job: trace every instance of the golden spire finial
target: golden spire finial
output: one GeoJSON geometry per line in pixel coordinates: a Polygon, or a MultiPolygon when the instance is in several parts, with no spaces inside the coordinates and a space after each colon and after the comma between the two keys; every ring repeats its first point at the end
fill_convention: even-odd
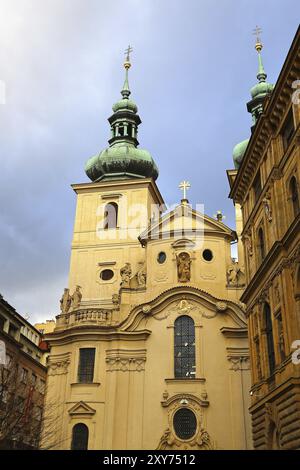
{"type": "Polygon", "coordinates": [[[263,46],[262,42],[261,41],[260,36],[262,32],[262,29],[260,27],[256,26],[256,27],[253,31],[253,35],[257,36],[256,37],[256,41],[255,48],[257,52],[260,52],[262,50],[263,46]]]}
{"type": "Polygon", "coordinates": [[[126,58],[124,63],[124,67],[125,69],[129,69],[131,67],[130,58],[130,54],[133,50],[133,48],[129,45],[127,49],[125,51],[126,58]]]}

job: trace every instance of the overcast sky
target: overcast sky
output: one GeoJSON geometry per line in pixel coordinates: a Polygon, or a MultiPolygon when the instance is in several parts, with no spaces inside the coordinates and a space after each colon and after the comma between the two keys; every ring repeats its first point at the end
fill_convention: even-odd
{"type": "Polygon", "coordinates": [[[257,61],[252,31],[257,24],[263,28],[263,58],[269,81],[275,83],[297,28],[299,17],[299,0],[75,0],[0,0],[0,85],[5,84],[5,104],[0,104],[0,153],[1,157],[0,188],[1,207],[0,216],[0,293],[22,314],[29,314],[31,322],[53,317],[59,313],[59,298],[68,281],[69,260],[76,198],[69,184],[88,181],[83,169],[86,160],[106,147],[110,133],[107,121],[123,83],[123,52],[129,43],[133,46],[130,86],[142,120],[139,134],[140,146],[151,152],[160,170],[158,185],[166,202],[172,204],[180,199],[178,184],[183,178],[192,182],[189,197],[191,204],[204,203],[206,213],[211,216],[220,208],[226,215],[226,223],[234,228],[233,206],[228,197],[229,189],[225,170],[232,167],[232,147],[250,135],[251,118],[246,109],[250,88],[256,83],[257,61]]]}

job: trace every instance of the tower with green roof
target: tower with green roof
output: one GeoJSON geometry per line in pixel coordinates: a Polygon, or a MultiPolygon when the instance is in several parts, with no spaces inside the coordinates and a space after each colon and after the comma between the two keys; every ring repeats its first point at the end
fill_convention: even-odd
{"type": "Polygon", "coordinates": [[[124,63],[125,73],[125,79],[123,87],[121,91],[122,98],[113,105],[113,114],[108,118],[111,128],[111,137],[108,142],[109,146],[98,154],[87,161],[85,168],[87,176],[94,182],[105,180],[139,179],[146,178],[152,178],[156,180],[158,176],[158,169],[150,153],[146,150],[138,148],[139,143],[137,138],[138,132],[138,127],[141,123],[136,104],[130,98],[131,92],[129,87],[128,72],[131,66],[129,54],[132,50],[129,45],[127,52],[127,56],[124,63]]]}
{"type": "MultiPolygon", "coordinates": [[[[247,103],[247,110],[252,116],[253,125],[251,129],[252,132],[259,118],[263,111],[263,107],[265,99],[272,91],[274,87],[274,85],[267,82],[267,75],[264,69],[261,53],[263,45],[260,39],[259,34],[261,31],[258,27],[254,30],[257,37],[255,48],[258,54],[258,72],[257,76],[258,82],[252,87],[250,91],[252,99],[247,103]]],[[[233,159],[235,168],[238,169],[240,165],[247,148],[250,138],[244,140],[236,145],[233,150],[233,159]]]]}

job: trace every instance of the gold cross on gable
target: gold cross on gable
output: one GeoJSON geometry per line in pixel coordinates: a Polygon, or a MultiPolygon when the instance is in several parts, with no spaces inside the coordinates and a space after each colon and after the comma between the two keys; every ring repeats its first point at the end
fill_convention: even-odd
{"type": "Polygon", "coordinates": [[[184,180],[184,181],[179,184],[179,190],[180,188],[183,192],[183,199],[186,199],[186,192],[191,186],[189,182],[184,180]]]}
{"type": "Polygon", "coordinates": [[[130,62],[130,54],[133,50],[133,48],[129,45],[125,51],[126,59],[127,62],[130,62]]]}
{"type": "Polygon", "coordinates": [[[261,42],[260,37],[261,32],[262,34],[262,29],[260,27],[256,26],[256,27],[253,31],[253,36],[254,34],[256,36],[256,40],[258,44],[259,43],[261,42]]]}

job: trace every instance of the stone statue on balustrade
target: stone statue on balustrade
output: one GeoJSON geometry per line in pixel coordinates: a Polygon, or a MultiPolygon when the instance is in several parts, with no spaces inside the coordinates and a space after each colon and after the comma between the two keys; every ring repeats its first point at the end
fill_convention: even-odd
{"type": "Polygon", "coordinates": [[[77,285],[75,290],[72,296],[71,297],[71,310],[73,311],[79,308],[81,303],[82,295],[81,291],[79,290],[82,288],[78,285],[77,285]]]}
{"type": "Polygon", "coordinates": [[[66,287],[64,290],[64,292],[60,300],[60,305],[61,313],[64,314],[68,313],[69,310],[71,305],[71,298],[68,287],[67,289],[66,287]]]}
{"type": "Polygon", "coordinates": [[[122,267],[120,271],[121,279],[121,287],[128,288],[130,287],[130,281],[132,273],[131,265],[130,263],[126,263],[125,266],[122,267]]]}

